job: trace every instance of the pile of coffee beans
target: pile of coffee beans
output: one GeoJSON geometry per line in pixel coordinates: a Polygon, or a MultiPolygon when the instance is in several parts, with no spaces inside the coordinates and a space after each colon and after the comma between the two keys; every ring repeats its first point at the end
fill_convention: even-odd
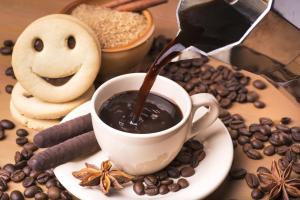
{"type": "Polygon", "coordinates": [[[160,194],[162,195],[166,194],[170,192],[176,192],[189,186],[189,182],[185,178],[193,176],[195,173],[195,169],[199,164],[205,157],[204,146],[199,141],[195,140],[190,140],[185,143],[183,147],[177,156],[172,163],[164,169],[154,174],[143,176],[139,176],[135,178],[133,188],[134,192],[139,195],[147,195],[152,196],[160,194]]]}
{"type": "MultiPolygon", "coordinates": [[[[71,200],[72,197],[65,189],[60,183],[55,176],[52,170],[49,170],[42,172],[33,171],[27,164],[27,162],[34,154],[38,149],[33,143],[29,141],[27,137],[29,134],[27,130],[23,129],[16,129],[16,143],[23,148],[19,151],[15,151],[14,163],[9,163],[5,164],[2,168],[0,166],[0,200],[22,200],[26,198],[34,198],[38,200],[56,199],[60,199],[71,200]],[[12,191],[9,196],[7,192],[9,188],[8,184],[10,181],[21,184],[24,188],[24,192],[16,190],[12,191]],[[43,185],[47,188],[47,192],[43,192],[42,185],[43,185]]],[[[0,121],[0,138],[4,139],[5,135],[4,130],[9,129],[15,128],[15,124],[9,120],[5,119],[0,121]]]]}
{"type": "Polygon", "coordinates": [[[13,51],[14,42],[11,40],[5,40],[3,41],[3,45],[4,46],[0,47],[0,53],[3,55],[11,55],[13,51]]]}

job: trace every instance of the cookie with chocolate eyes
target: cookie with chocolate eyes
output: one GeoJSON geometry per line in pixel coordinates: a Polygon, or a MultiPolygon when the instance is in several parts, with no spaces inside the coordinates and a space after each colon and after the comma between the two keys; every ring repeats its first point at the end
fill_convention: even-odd
{"type": "Polygon", "coordinates": [[[16,78],[25,90],[35,97],[46,102],[58,103],[71,101],[83,95],[92,85],[99,72],[101,61],[101,50],[99,42],[91,29],[81,21],[68,15],[58,14],[54,14],[38,19],[28,26],[20,35],[14,47],[12,58],[12,63],[16,78]]]}
{"type": "Polygon", "coordinates": [[[81,96],[72,101],[68,102],[60,103],[55,103],[45,102],[33,96],[22,87],[20,83],[16,83],[13,89],[11,96],[11,100],[14,106],[19,112],[19,113],[25,115],[23,116],[29,117],[35,119],[58,119],[63,117],[69,113],[73,109],[87,101],[92,97],[94,90],[93,86],[81,96]]]}

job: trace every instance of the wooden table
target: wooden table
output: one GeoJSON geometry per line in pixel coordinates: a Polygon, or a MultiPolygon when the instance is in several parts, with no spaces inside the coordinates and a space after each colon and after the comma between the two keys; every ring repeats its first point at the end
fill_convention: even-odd
{"type": "MultiPolygon", "coordinates": [[[[60,12],[58,11],[73,0],[61,0],[57,1],[45,0],[0,0],[0,25],[1,29],[0,36],[0,41],[7,39],[11,39],[16,40],[18,36],[21,32],[29,23],[38,18],[45,15],[60,12]]],[[[255,109],[252,104],[235,104],[230,110],[231,113],[239,113],[246,118],[248,124],[253,122],[257,122],[259,117],[264,116],[269,117],[278,122],[282,116],[290,116],[293,120],[293,124],[300,124],[300,107],[296,102],[292,101],[280,92],[270,84],[268,84],[268,89],[259,92],[262,101],[267,103],[266,109],[255,109]]],[[[164,34],[171,37],[176,35],[177,29],[175,14],[177,0],[170,0],[168,4],[160,6],[151,10],[153,13],[155,20],[157,34],[164,34]]],[[[222,186],[208,198],[212,200],[221,199],[230,199],[232,198],[241,200],[250,199],[250,190],[246,185],[245,180],[237,181],[230,181],[226,180],[222,186]]],[[[10,64],[11,56],[0,56],[0,119],[12,119],[10,115],[9,108],[10,95],[6,93],[4,88],[6,84],[14,84],[15,80],[5,76],[4,71],[10,64]]],[[[15,143],[16,136],[15,130],[7,131],[7,139],[0,141],[0,166],[13,161],[15,151],[21,150],[15,143]]],[[[269,167],[272,159],[277,157],[265,157],[259,161],[255,161],[248,159],[239,146],[235,151],[234,167],[243,167],[251,172],[255,172],[258,166],[262,165],[269,167]]],[[[21,186],[14,184],[10,184],[10,189],[17,189],[24,190],[21,186]]],[[[260,77],[244,72],[253,79],[259,79],[260,77]]],[[[34,135],[35,131],[31,131],[30,139],[34,135]]],[[[220,64],[216,61],[211,62],[215,65],[220,64]]],[[[254,89],[250,85],[248,89],[254,89]]],[[[21,127],[18,123],[16,127],[21,127]]]]}

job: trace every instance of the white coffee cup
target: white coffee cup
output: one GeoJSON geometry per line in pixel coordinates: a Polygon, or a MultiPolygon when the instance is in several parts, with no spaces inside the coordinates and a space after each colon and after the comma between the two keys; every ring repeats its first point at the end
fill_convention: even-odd
{"type": "Polygon", "coordinates": [[[151,90],[151,92],[167,99],[176,104],[182,112],[183,116],[182,120],[174,126],[165,130],[159,132],[144,134],[133,134],[117,130],[104,123],[98,116],[98,112],[102,104],[108,99],[114,95],[122,92],[139,89],[145,77],[145,73],[133,73],[116,77],[106,82],[99,87],[94,94],[91,101],[91,114],[94,131],[98,142],[104,154],[120,169],[132,175],[143,175],[152,173],[160,170],[167,166],[176,156],[182,147],[184,142],[198,134],[213,123],[217,119],[219,112],[219,107],[216,99],[211,95],[206,93],[196,94],[191,96],[179,85],[175,82],[162,76],[158,76],[151,90]],[[193,119],[197,109],[204,106],[209,106],[208,112],[198,119],[193,119]]]}

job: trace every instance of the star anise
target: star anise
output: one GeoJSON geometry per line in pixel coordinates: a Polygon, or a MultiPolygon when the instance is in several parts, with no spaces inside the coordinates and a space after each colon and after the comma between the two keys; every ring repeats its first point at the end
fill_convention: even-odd
{"type": "Polygon", "coordinates": [[[291,178],[292,167],[292,163],[294,162],[291,162],[285,170],[281,170],[279,167],[277,162],[273,160],[271,167],[271,173],[266,173],[262,172],[258,174],[258,177],[260,181],[261,187],[268,191],[269,195],[269,199],[272,200],[278,199],[289,200],[289,196],[296,197],[300,197],[300,190],[298,189],[300,186],[300,177],[291,178]]]}
{"type": "Polygon", "coordinates": [[[100,189],[104,194],[108,194],[110,191],[111,187],[115,189],[121,189],[123,188],[123,184],[130,182],[133,178],[133,176],[126,174],[126,173],[119,170],[111,170],[112,166],[111,162],[109,160],[102,162],[101,167],[100,169],[96,166],[91,164],[86,163],[86,168],[84,168],[79,171],[73,172],[72,175],[76,178],[80,180],[81,180],[80,185],[83,186],[95,186],[100,185],[100,189]]]}

